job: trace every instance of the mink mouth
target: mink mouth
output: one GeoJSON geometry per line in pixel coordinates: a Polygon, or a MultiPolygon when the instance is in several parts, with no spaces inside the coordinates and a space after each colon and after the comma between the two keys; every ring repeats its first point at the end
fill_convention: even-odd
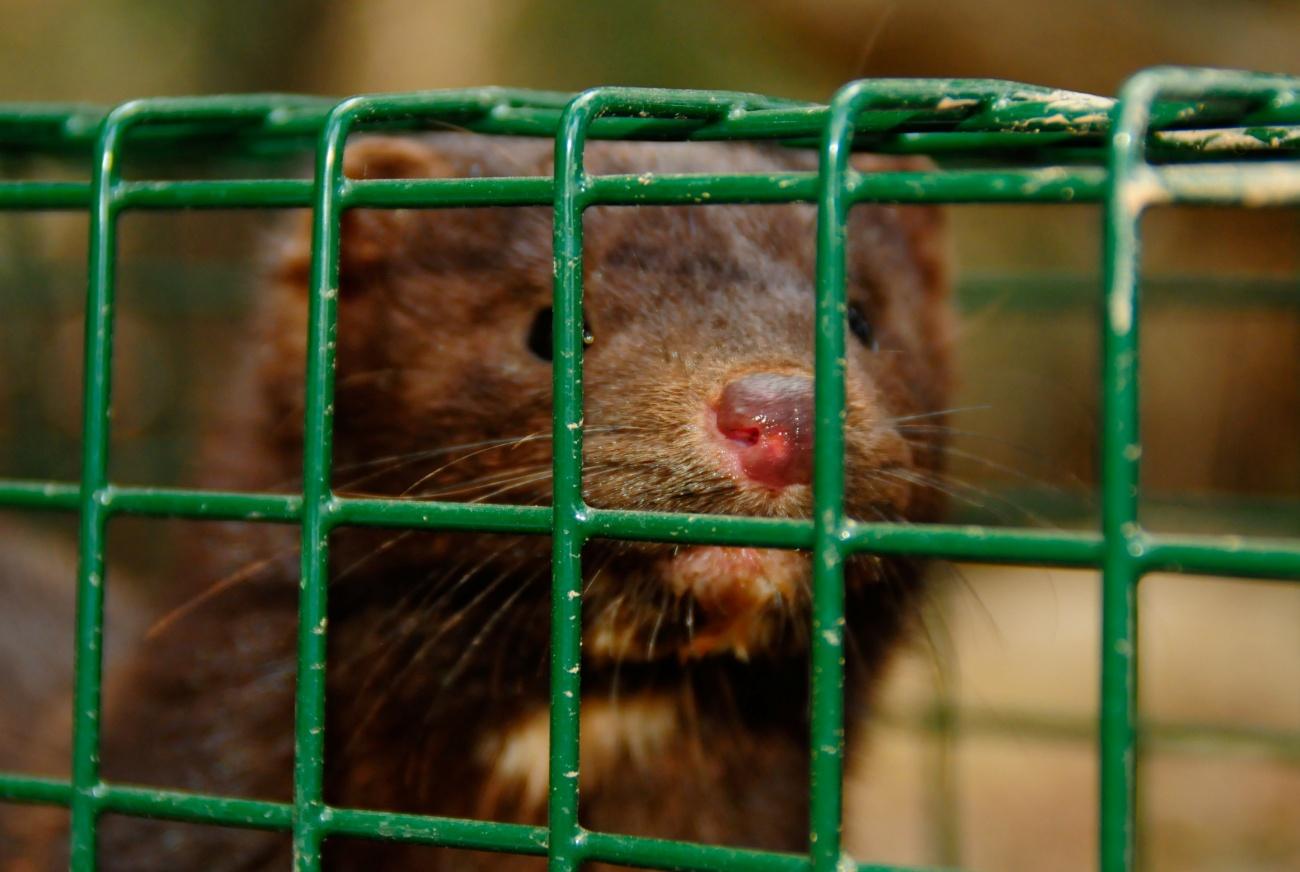
{"type": "Polygon", "coordinates": [[[606,582],[627,592],[593,606],[584,635],[584,654],[593,661],[642,662],[671,659],[684,662],[722,656],[743,660],[788,649],[797,641],[807,610],[811,572],[810,556],[804,552],[745,547],[697,546],[672,550],[628,576],[612,570],[606,582]],[[638,603],[624,602],[641,592],[638,603]]]}

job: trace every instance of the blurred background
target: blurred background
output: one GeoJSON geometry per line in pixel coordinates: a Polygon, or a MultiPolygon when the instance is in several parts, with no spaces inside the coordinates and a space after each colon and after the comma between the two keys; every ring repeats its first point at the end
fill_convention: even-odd
{"type": "MultiPolygon", "coordinates": [[[[1294,0],[1101,0],[1049,3],[1020,0],[709,0],[695,3],[534,0],[316,2],[232,0],[178,3],[0,0],[0,100],[104,104],[144,96],[273,90],[330,95],[498,84],[570,91],[601,83],[722,88],[825,101],[842,82],[861,76],[991,76],[1111,96],[1133,70],[1160,63],[1195,64],[1300,74],[1300,4],[1294,0]]],[[[942,565],[923,635],[895,672],[872,744],[857,756],[849,786],[849,846],[860,859],[1004,870],[1094,867],[1098,579],[1090,572],[942,565]]],[[[1145,219],[1143,350],[1143,521],[1156,530],[1300,537],[1300,217],[1296,210],[1161,209],[1145,219]]],[[[1279,583],[1151,576],[1141,585],[1142,867],[1149,870],[1300,870],[1300,587],[1279,583]]],[[[961,322],[958,438],[951,461],[956,520],[1078,528],[1095,524],[1100,213],[1096,206],[968,206],[951,209],[961,322]]],[[[122,223],[112,479],[121,483],[192,484],[195,443],[233,359],[274,218],[257,212],[127,213],[122,223]]],[[[79,213],[0,213],[0,477],[76,479],[78,468],[81,319],[87,223],[79,213]]],[[[131,519],[113,523],[113,561],[146,595],[172,572],[174,526],[131,519]]],[[[303,175],[306,155],[224,164],[182,159],[132,165],[132,175],[303,175]]],[[[0,146],[3,178],[87,178],[84,158],[26,158],[0,146]]],[[[5,530],[37,524],[71,542],[71,519],[4,516],[5,530]]]]}

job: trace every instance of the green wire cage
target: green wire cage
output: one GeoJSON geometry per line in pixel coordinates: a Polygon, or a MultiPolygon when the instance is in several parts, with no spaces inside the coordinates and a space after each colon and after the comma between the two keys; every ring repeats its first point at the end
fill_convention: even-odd
{"type": "Polygon", "coordinates": [[[323,839],[345,836],[544,856],[557,872],[600,860],[642,868],[701,870],[859,870],[895,868],[847,861],[841,847],[843,753],[842,560],[852,553],[911,554],[980,562],[1094,568],[1102,574],[1099,851],[1102,872],[1135,868],[1136,588],[1150,571],[1300,580],[1300,539],[1154,535],[1139,522],[1139,222],[1147,207],[1178,204],[1300,206],[1300,78],[1161,67],[1134,75],[1116,101],[994,80],[863,80],[846,85],[827,106],[722,92],[599,88],[575,95],[491,89],[357,97],[338,102],[279,96],[136,100],[110,111],[42,105],[0,107],[0,148],[11,155],[93,154],[90,182],[0,181],[0,209],[88,211],[90,220],[80,481],[0,480],[0,508],[77,513],[80,526],[71,779],[0,773],[0,801],[61,805],[70,809],[71,868],[95,869],[97,821],[107,813],[292,832],[296,870],[320,869],[323,839]],[[1100,528],[1078,531],[947,525],[918,527],[852,521],[845,516],[843,463],[845,221],[850,208],[861,203],[1101,203],[1104,211],[1100,465],[1100,528]],[[591,508],[582,500],[582,214],[590,205],[699,204],[814,202],[817,206],[814,521],[695,516],[591,508]],[[594,537],[804,549],[814,553],[809,841],[806,854],[788,855],[587,831],[579,824],[578,763],[582,549],[594,537]],[[553,539],[549,812],[545,828],[330,807],[322,799],[328,533],[339,525],[534,533],[553,539]],[[471,206],[554,207],[554,505],[518,506],[341,498],[331,490],[331,434],[340,214],[346,209],[471,206]],[[213,492],[114,485],[108,467],[118,219],[127,210],[292,208],[313,209],[303,490],[293,495],[213,492]],[[293,801],[274,803],[105,783],[99,770],[106,524],[118,515],[299,524],[302,543],[293,801]],[[345,139],[360,129],[419,129],[448,123],[486,133],[551,137],[555,143],[554,177],[351,181],[341,172],[345,139]],[[770,175],[595,176],[583,170],[584,144],[591,138],[776,141],[819,150],[819,172],[770,175]],[[133,181],[121,178],[124,155],[137,150],[202,148],[214,143],[250,154],[316,148],[315,179],[133,181]],[[856,149],[936,155],[939,169],[862,175],[847,160],[856,149]]]}

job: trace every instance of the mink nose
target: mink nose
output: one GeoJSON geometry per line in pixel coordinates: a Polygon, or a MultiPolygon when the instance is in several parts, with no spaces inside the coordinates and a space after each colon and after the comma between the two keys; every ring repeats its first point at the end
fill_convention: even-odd
{"type": "Polygon", "coordinates": [[[811,483],[813,420],[813,383],[808,377],[759,372],[739,378],[726,385],[716,406],[716,427],[735,454],[745,475],[754,481],[772,488],[811,483]]]}

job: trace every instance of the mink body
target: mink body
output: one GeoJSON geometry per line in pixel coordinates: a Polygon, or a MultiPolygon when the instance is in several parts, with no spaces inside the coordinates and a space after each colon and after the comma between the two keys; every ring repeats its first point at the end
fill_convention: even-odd
{"type": "MultiPolygon", "coordinates": [[[[806,847],[809,556],[799,553],[594,541],[585,549],[581,817],[592,829],[774,849],[806,847]]],[[[544,823],[550,541],[545,537],[343,529],[331,536],[325,799],[336,806],[544,823]]],[[[551,372],[545,353],[552,278],[550,210],[535,207],[425,211],[350,211],[343,216],[334,455],[336,493],[530,504],[549,503],[551,372]]],[[[807,518],[810,487],[760,487],[726,466],[710,414],[726,384],[752,373],[812,376],[814,223],[812,206],[595,207],[585,215],[585,312],[593,341],[584,353],[584,497],[593,507],[807,518]]],[[[292,788],[292,731],[299,562],[296,527],[242,524],[192,542],[186,577],[175,579],[179,609],[135,653],[108,693],[102,769],[108,779],[287,802],[292,788]]],[[[847,340],[847,508],[852,518],[917,522],[937,516],[941,416],[910,429],[898,420],[938,412],[946,403],[948,319],[940,217],[931,209],[856,207],[849,226],[849,297],[859,322],[847,340]]],[[[221,429],[203,461],[213,487],[259,490],[300,476],[309,245],[305,221],[286,235],[256,318],[245,377],[232,393],[237,419],[221,429]]],[[[280,835],[107,817],[101,822],[101,870],[288,869],[288,840],[280,835]]],[[[850,736],[917,600],[919,568],[904,560],[857,557],[846,564],[850,736]]],[[[550,144],[439,134],[425,139],[358,138],[347,152],[349,176],[399,178],[550,174],[550,144]]],[[[816,168],[810,154],[746,146],[593,143],[586,154],[590,173],[767,172],[816,168]]],[[[330,869],[540,869],[544,860],[448,851],[430,857],[399,844],[326,842],[330,869]]],[[[35,831],[31,855],[58,865],[66,830],[35,831]]],[[[858,160],[870,172],[892,162],[858,160]]]]}

